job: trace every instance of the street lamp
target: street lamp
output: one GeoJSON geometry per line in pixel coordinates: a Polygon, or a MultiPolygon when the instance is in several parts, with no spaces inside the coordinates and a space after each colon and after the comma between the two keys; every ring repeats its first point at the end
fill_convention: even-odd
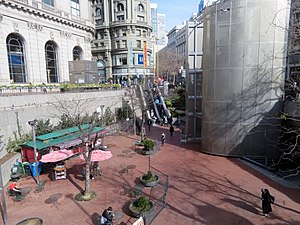
{"type": "Polygon", "coordinates": [[[103,128],[103,120],[104,110],[103,112],[105,105],[100,105],[101,111],[101,125],[103,128]]]}
{"type": "Polygon", "coordinates": [[[3,218],[4,225],[8,225],[8,218],[6,204],[5,195],[3,182],[2,175],[2,170],[0,165],[0,187],[2,203],[1,203],[3,218]]]}
{"type": "Polygon", "coordinates": [[[31,121],[28,121],[28,123],[32,128],[32,135],[34,147],[34,157],[36,170],[37,178],[37,183],[39,187],[40,184],[39,177],[38,168],[37,155],[36,142],[36,138],[35,129],[37,124],[37,120],[35,119],[31,121]]]}

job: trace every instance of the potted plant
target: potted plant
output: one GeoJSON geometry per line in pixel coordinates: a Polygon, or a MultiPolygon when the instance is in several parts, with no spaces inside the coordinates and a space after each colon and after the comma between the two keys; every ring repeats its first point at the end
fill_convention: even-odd
{"type": "Polygon", "coordinates": [[[151,154],[151,152],[153,152],[154,145],[154,141],[150,139],[145,138],[143,141],[143,144],[144,148],[142,150],[143,154],[151,154]]]}
{"type": "Polygon", "coordinates": [[[148,214],[153,207],[154,203],[150,200],[144,196],[142,196],[140,197],[134,201],[129,205],[129,210],[130,210],[133,217],[138,218],[144,215],[144,216],[148,214]]]}
{"type": "Polygon", "coordinates": [[[144,175],[140,177],[140,179],[141,183],[145,185],[147,187],[152,187],[158,184],[159,182],[159,176],[158,176],[154,174],[150,171],[148,171],[147,174],[144,175]]]}

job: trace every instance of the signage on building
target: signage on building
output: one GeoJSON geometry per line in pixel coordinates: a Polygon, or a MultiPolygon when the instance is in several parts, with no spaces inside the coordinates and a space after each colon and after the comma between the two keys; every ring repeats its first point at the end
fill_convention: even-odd
{"type": "Polygon", "coordinates": [[[129,43],[129,66],[132,67],[133,67],[133,48],[131,40],[129,43]]]}
{"type": "Polygon", "coordinates": [[[144,63],[144,55],[142,54],[138,54],[138,65],[143,65],[144,63]]]}
{"type": "Polygon", "coordinates": [[[148,67],[147,66],[147,43],[148,42],[144,41],[143,51],[144,57],[144,68],[148,67]]]}

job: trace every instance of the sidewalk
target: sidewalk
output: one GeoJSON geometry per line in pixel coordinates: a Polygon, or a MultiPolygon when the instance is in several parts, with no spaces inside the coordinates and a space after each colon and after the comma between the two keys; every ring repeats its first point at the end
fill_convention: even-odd
{"type": "MultiPolygon", "coordinates": [[[[174,137],[169,136],[168,127],[152,127],[150,133],[147,129],[147,137],[159,140],[162,130],[167,134],[166,143],[159,152],[151,157],[151,165],[169,176],[169,188],[167,196],[167,207],[157,217],[151,225],[224,225],[241,224],[245,225],[300,224],[300,200],[299,189],[292,188],[284,186],[246,164],[238,159],[220,157],[208,155],[195,151],[199,146],[190,144],[180,144],[179,131],[175,131],[174,137]],[[267,218],[260,216],[261,208],[260,191],[263,187],[269,189],[276,199],[271,216],[267,218]]],[[[83,190],[84,182],[80,173],[83,162],[75,159],[68,162],[67,180],[51,181],[47,174],[41,175],[41,180],[46,182],[44,190],[39,193],[30,192],[26,199],[20,202],[14,202],[7,196],[6,200],[8,209],[9,225],[13,225],[22,220],[31,217],[38,217],[43,219],[45,225],[63,224],[68,225],[82,224],[97,225],[97,215],[110,205],[116,211],[122,211],[124,215],[115,225],[131,224],[136,220],[130,217],[127,207],[132,199],[124,194],[124,186],[134,187],[137,183],[137,178],[148,170],[148,158],[143,155],[130,151],[133,143],[140,137],[120,136],[109,136],[104,139],[113,154],[112,158],[100,164],[104,175],[99,180],[91,180],[91,189],[97,193],[96,199],[86,202],[78,202],[73,199],[74,195],[83,190]],[[60,196],[52,202],[52,196],[60,196]]],[[[22,179],[21,186],[36,187],[32,178],[22,179]]]]}

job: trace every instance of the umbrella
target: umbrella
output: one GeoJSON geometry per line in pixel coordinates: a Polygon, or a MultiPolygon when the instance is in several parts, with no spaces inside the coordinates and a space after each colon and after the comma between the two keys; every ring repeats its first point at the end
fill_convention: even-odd
{"type": "Polygon", "coordinates": [[[53,151],[47,154],[43,155],[41,160],[39,161],[47,163],[48,162],[57,162],[69,158],[74,155],[73,151],[71,150],[67,150],[63,149],[61,150],[53,151]]]}
{"type": "MultiPolygon", "coordinates": [[[[94,150],[92,152],[91,158],[91,162],[99,161],[103,161],[109,159],[113,156],[111,152],[111,151],[94,150]]],[[[83,155],[80,155],[80,159],[83,160],[85,160],[83,155]]],[[[89,153],[85,153],[86,155],[89,153]]]]}

